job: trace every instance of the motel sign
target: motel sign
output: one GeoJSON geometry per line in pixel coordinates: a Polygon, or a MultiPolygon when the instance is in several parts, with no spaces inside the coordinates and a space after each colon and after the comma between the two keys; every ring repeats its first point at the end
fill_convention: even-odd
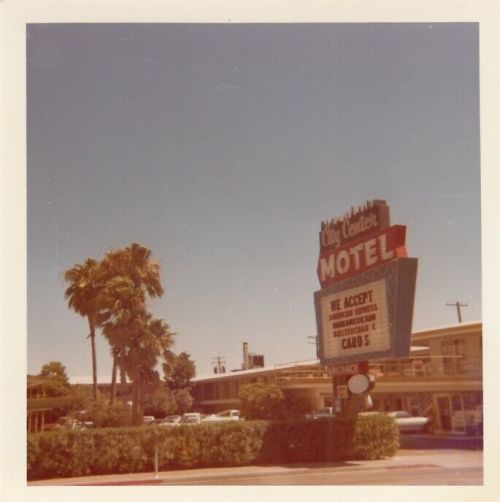
{"type": "Polygon", "coordinates": [[[322,364],[330,366],[353,363],[387,357],[407,357],[409,353],[417,266],[417,258],[408,258],[405,245],[406,227],[401,225],[390,226],[389,209],[385,201],[376,200],[368,203],[341,218],[322,223],[320,235],[320,252],[317,271],[321,289],[314,294],[318,335],[318,356],[322,364]]]}

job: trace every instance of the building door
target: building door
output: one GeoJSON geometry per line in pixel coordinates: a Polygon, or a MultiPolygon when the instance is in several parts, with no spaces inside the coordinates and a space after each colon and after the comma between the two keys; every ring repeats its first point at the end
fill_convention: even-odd
{"type": "Polygon", "coordinates": [[[439,427],[442,431],[459,434],[465,434],[465,418],[462,399],[461,395],[457,393],[452,394],[444,394],[436,396],[437,407],[439,420],[439,427]]]}
{"type": "Polygon", "coordinates": [[[466,430],[466,424],[464,408],[463,404],[462,395],[458,393],[453,393],[455,394],[451,394],[452,422],[452,432],[461,434],[465,434],[466,430]]]}
{"type": "Polygon", "coordinates": [[[450,432],[452,431],[452,423],[451,416],[452,418],[451,407],[451,401],[449,395],[440,395],[436,397],[438,415],[439,423],[439,429],[443,431],[450,432]]]}

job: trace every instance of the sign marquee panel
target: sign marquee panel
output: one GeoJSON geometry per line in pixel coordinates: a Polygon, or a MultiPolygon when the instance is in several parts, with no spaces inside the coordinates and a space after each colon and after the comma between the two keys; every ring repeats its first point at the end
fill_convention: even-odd
{"type": "Polygon", "coordinates": [[[329,359],[334,357],[363,354],[367,351],[378,351],[390,349],[390,341],[386,335],[388,328],[386,282],[383,278],[363,285],[326,295],[320,298],[321,328],[324,335],[323,356],[329,359]]]}
{"type": "Polygon", "coordinates": [[[388,357],[406,357],[409,353],[417,263],[416,258],[399,258],[363,273],[336,283],[330,287],[315,292],[315,301],[318,336],[318,356],[323,364],[332,365],[388,357]]]}

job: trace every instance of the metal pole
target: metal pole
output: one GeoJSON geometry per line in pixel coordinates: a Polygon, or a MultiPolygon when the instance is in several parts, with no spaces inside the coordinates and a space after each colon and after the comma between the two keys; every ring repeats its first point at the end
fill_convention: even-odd
{"type": "Polygon", "coordinates": [[[159,479],[158,470],[158,444],[155,445],[154,460],[155,478],[155,479],[159,479]]]}
{"type": "Polygon", "coordinates": [[[332,376],[332,407],[335,414],[336,412],[336,387],[335,376],[332,376]]]}

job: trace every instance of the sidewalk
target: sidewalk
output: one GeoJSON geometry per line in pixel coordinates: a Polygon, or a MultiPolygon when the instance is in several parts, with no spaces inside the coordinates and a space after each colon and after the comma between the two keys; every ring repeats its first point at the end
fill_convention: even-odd
{"type": "MultiPolygon", "coordinates": [[[[406,450],[400,449],[394,457],[380,460],[366,460],[329,463],[285,465],[281,466],[271,465],[257,465],[238,467],[229,467],[209,468],[169,471],[161,471],[157,475],[153,472],[105,475],[43,480],[28,482],[28,486],[113,486],[153,484],[165,482],[172,484],[190,481],[200,484],[205,479],[213,478],[224,479],[260,476],[272,476],[282,474],[305,473],[314,469],[334,468],[339,472],[379,470],[406,469],[441,466],[452,467],[457,466],[457,458],[448,450],[434,450],[428,451],[406,450]]],[[[461,465],[467,465],[476,466],[483,452],[473,451],[464,451],[459,461],[461,465]]]]}
{"type": "Polygon", "coordinates": [[[440,435],[434,434],[400,434],[400,448],[409,449],[446,449],[451,448],[455,449],[478,450],[483,450],[483,436],[440,435]]]}

